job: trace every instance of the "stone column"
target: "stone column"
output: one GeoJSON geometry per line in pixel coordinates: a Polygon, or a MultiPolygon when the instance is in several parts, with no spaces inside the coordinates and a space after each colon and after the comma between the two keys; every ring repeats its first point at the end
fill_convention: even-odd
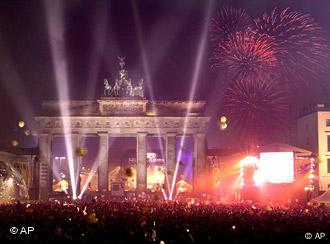
{"type": "Polygon", "coordinates": [[[37,162],[36,158],[38,158],[37,156],[35,157],[33,157],[31,161],[31,178],[32,176],[31,188],[37,188],[38,186],[38,180],[39,176],[38,178],[39,172],[38,174],[39,159],[37,162]]]}
{"type": "Polygon", "coordinates": [[[52,136],[49,134],[45,133],[41,133],[40,135],[39,133],[39,165],[38,163],[39,169],[39,199],[44,200],[48,199],[50,195],[52,192],[52,183],[53,177],[52,170],[51,149],[52,136]]]}
{"type": "Polygon", "coordinates": [[[78,133],[74,133],[72,134],[71,135],[72,150],[73,155],[74,173],[76,188],[76,195],[79,196],[80,192],[80,180],[81,162],[81,157],[78,155],[77,150],[80,146],[80,136],[78,133]]]}
{"type": "Polygon", "coordinates": [[[207,184],[206,165],[206,137],[204,133],[197,133],[199,134],[194,134],[194,154],[193,175],[193,191],[197,194],[205,193],[207,184]]]}
{"type": "Polygon", "coordinates": [[[166,176],[167,174],[166,182],[167,180],[165,188],[166,189],[169,191],[170,191],[173,183],[174,175],[176,164],[176,134],[174,133],[167,133],[166,138],[166,176]],[[168,188],[169,186],[169,190],[168,188]]]}
{"type": "Polygon", "coordinates": [[[136,171],[137,177],[136,176],[137,181],[137,192],[141,192],[146,190],[147,188],[147,174],[146,153],[146,141],[147,133],[141,132],[140,131],[137,135],[137,146],[136,150],[137,156],[136,155],[137,161],[136,171]]]}
{"type": "Polygon", "coordinates": [[[108,191],[108,158],[109,142],[109,138],[108,133],[99,133],[99,151],[98,158],[99,156],[98,173],[98,189],[99,193],[103,193],[108,191]]]}

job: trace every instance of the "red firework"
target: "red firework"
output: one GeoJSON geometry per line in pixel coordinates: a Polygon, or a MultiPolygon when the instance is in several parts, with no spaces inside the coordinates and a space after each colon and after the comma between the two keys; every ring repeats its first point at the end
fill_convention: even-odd
{"type": "Polygon", "coordinates": [[[266,135],[269,136],[270,130],[273,132],[284,129],[287,125],[289,109],[288,102],[288,96],[284,89],[279,89],[278,85],[274,80],[264,79],[259,79],[257,80],[237,80],[230,83],[225,92],[223,104],[224,108],[224,113],[228,118],[229,128],[232,128],[243,141],[244,137],[249,143],[253,142],[257,142],[266,135]]]}
{"type": "Polygon", "coordinates": [[[293,11],[288,8],[281,11],[275,8],[271,13],[264,13],[263,16],[254,20],[256,32],[260,34],[264,34],[273,37],[276,44],[278,61],[282,71],[282,76],[290,79],[297,78],[300,80],[308,78],[310,75],[314,76],[320,73],[320,70],[325,69],[326,60],[328,47],[324,38],[320,25],[315,21],[311,15],[293,11]]]}
{"type": "Polygon", "coordinates": [[[271,75],[276,69],[277,65],[276,48],[273,39],[266,35],[260,35],[249,29],[229,35],[227,41],[220,42],[218,48],[215,49],[212,59],[214,60],[213,67],[219,67],[223,69],[227,69],[233,78],[243,80],[248,79],[252,79],[259,76],[271,75]]]}
{"type": "Polygon", "coordinates": [[[216,15],[211,19],[209,27],[210,35],[210,40],[217,44],[222,41],[226,40],[228,36],[235,33],[243,30],[252,25],[252,21],[243,9],[237,9],[230,7],[228,8],[223,8],[222,10],[218,11],[216,15]]]}

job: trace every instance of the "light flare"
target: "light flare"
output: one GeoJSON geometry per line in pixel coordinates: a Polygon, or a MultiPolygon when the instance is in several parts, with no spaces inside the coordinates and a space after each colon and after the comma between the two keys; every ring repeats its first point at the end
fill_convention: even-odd
{"type": "MultiPolygon", "coordinates": [[[[143,69],[146,76],[146,84],[151,100],[154,101],[154,96],[152,84],[151,79],[151,74],[148,61],[147,55],[144,44],[144,39],[142,33],[141,22],[138,11],[138,7],[136,1],[132,1],[133,12],[134,18],[135,27],[137,32],[139,46],[142,60],[143,69]]],[[[161,153],[162,158],[164,158],[164,150],[161,139],[162,138],[158,137],[158,142],[161,153]]],[[[154,120],[156,126],[157,134],[161,134],[161,132],[158,126],[157,125],[159,124],[159,120],[157,116],[153,116],[154,120]]],[[[168,189],[169,191],[169,188],[167,174],[165,174],[168,189]]]]}
{"type": "Polygon", "coordinates": [[[88,82],[87,93],[87,98],[92,99],[95,95],[96,88],[97,74],[99,70],[102,58],[104,54],[105,48],[106,37],[108,32],[108,14],[106,1],[96,1],[97,6],[95,15],[93,32],[92,36],[93,44],[94,44],[91,52],[91,56],[90,60],[88,77],[87,82],[88,82]]]}
{"type": "Polygon", "coordinates": [[[80,200],[87,189],[89,184],[92,180],[93,178],[96,174],[98,167],[98,163],[99,162],[95,161],[94,162],[91,169],[90,173],[89,173],[87,178],[82,188],[78,197],[80,200]]]}
{"type": "MultiPolygon", "coordinates": [[[[205,17],[202,31],[197,52],[197,56],[195,62],[193,75],[191,83],[191,88],[189,96],[189,102],[186,113],[183,126],[183,135],[184,135],[186,134],[188,122],[189,122],[189,114],[191,110],[193,102],[192,102],[195,95],[201,68],[201,64],[203,56],[204,56],[206,43],[207,41],[208,25],[211,14],[212,7],[213,3],[213,1],[209,1],[209,3],[206,9],[205,17]]],[[[179,166],[179,162],[181,158],[182,150],[185,140],[185,135],[180,141],[180,143],[178,155],[176,159],[176,164],[173,179],[171,186],[169,197],[169,201],[173,199],[173,194],[179,166]]]]}
{"type": "Polygon", "coordinates": [[[67,125],[71,124],[70,113],[68,106],[69,96],[68,77],[65,51],[64,28],[63,19],[64,21],[62,1],[54,0],[46,0],[44,3],[49,38],[51,51],[56,84],[58,96],[60,103],[61,118],[64,130],[64,135],[67,154],[67,158],[69,166],[70,178],[70,182],[72,193],[72,198],[75,199],[77,198],[76,189],[76,179],[74,163],[74,151],[72,147],[71,132],[67,125]]]}

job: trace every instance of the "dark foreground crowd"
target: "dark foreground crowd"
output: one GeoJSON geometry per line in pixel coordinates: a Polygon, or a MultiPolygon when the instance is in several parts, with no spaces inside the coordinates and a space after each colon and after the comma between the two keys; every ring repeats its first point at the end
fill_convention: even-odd
{"type": "Polygon", "coordinates": [[[225,205],[216,203],[189,203],[167,202],[139,200],[123,200],[119,201],[62,202],[57,201],[45,202],[19,203],[8,205],[0,205],[0,243],[4,240],[27,240],[48,242],[50,240],[64,240],[84,242],[95,240],[99,243],[160,243],[164,244],[175,243],[229,243],[274,240],[287,240],[302,241],[306,239],[306,233],[310,233],[313,239],[321,237],[330,241],[330,212],[327,207],[310,205],[303,206],[295,205],[261,205],[250,203],[225,205]],[[31,230],[27,234],[28,226],[31,230]]]}

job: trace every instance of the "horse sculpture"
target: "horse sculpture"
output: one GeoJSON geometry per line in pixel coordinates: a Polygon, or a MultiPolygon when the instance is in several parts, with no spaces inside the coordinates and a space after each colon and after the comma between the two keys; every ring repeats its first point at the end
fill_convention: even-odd
{"type": "Polygon", "coordinates": [[[112,88],[107,79],[104,79],[104,96],[121,97],[144,97],[143,80],[141,78],[138,85],[133,87],[131,79],[126,79],[125,77],[122,79],[116,79],[114,84],[112,88]]]}
{"type": "Polygon", "coordinates": [[[104,93],[105,97],[107,95],[112,95],[112,88],[110,84],[109,86],[109,83],[107,79],[104,79],[104,93]]]}
{"type": "Polygon", "coordinates": [[[119,80],[117,78],[115,84],[113,88],[113,92],[114,96],[119,96],[119,94],[121,87],[119,84],[119,80]]]}
{"type": "Polygon", "coordinates": [[[133,93],[133,88],[132,84],[131,79],[129,79],[127,84],[126,91],[126,95],[131,96],[135,95],[133,93]]]}
{"type": "Polygon", "coordinates": [[[144,96],[143,85],[143,79],[140,79],[139,85],[134,87],[133,92],[133,96],[137,96],[142,97],[144,96]]]}

